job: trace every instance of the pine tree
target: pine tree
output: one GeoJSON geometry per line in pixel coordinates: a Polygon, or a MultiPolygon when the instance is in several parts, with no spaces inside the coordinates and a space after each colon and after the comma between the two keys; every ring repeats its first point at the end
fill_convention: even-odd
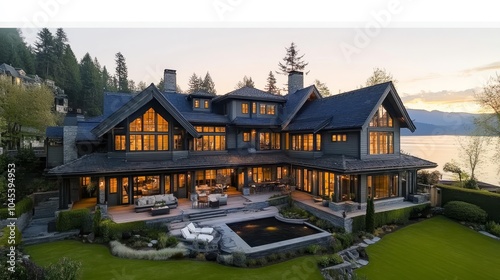
{"type": "Polygon", "coordinates": [[[114,83],[113,78],[109,73],[106,67],[107,66],[104,66],[102,72],[102,82],[104,90],[105,91],[112,91],[110,92],[117,91],[116,85],[115,87],[114,83]]]}
{"type": "Polygon", "coordinates": [[[276,79],[273,74],[272,71],[270,71],[267,79],[267,83],[265,87],[265,90],[270,93],[276,94],[280,94],[280,90],[279,89],[276,85],[277,82],[276,79]]]}
{"type": "Polygon", "coordinates": [[[162,77],[156,86],[162,93],[164,89],[164,81],[163,77],[162,77]]]}
{"type": "Polygon", "coordinates": [[[201,90],[205,91],[211,94],[216,95],[216,92],[215,85],[208,71],[207,71],[201,87],[201,90]]]}
{"type": "Polygon", "coordinates": [[[38,34],[38,40],[35,44],[36,64],[36,73],[41,77],[45,79],[49,78],[53,79],[54,75],[54,71],[56,59],[54,45],[54,39],[52,33],[47,28],[43,28],[38,34]]]}
{"type": "Polygon", "coordinates": [[[374,203],[373,198],[368,198],[367,205],[365,220],[366,233],[367,232],[373,234],[375,229],[375,214],[374,203]]]}
{"type": "Polygon", "coordinates": [[[22,36],[20,29],[8,28],[0,28],[0,63],[6,63],[14,67],[18,67],[23,69],[26,73],[31,74],[35,74],[35,59],[33,53],[31,49],[25,42],[22,36]]]}
{"type": "Polygon", "coordinates": [[[130,92],[129,87],[128,89],[129,84],[128,77],[128,72],[124,56],[119,52],[115,55],[116,69],[116,74],[118,81],[118,91],[123,92],[130,92]]]}
{"type": "Polygon", "coordinates": [[[193,93],[202,90],[203,86],[203,80],[194,73],[193,73],[189,80],[188,85],[189,86],[188,93],[193,93]]]}
{"type": "Polygon", "coordinates": [[[64,54],[61,61],[64,69],[64,72],[61,73],[60,82],[59,86],[64,89],[65,93],[68,97],[68,102],[70,107],[75,108],[81,107],[81,96],[80,92],[82,87],[81,82],[80,70],[77,59],[72,51],[71,47],[69,45],[64,49],[64,54]]]}
{"type": "Polygon", "coordinates": [[[318,90],[320,94],[324,97],[330,96],[331,94],[329,89],[325,83],[323,83],[317,79],[314,82],[314,84],[318,90]]]}
{"type": "Polygon", "coordinates": [[[255,85],[251,77],[247,77],[246,74],[243,79],[243,80],[238,82],[235,88],[238,89],[245,87],[249,87],[254,88],[255,86],[255,85]]]}
{"type": "MultiPolygon", "coordinates": [[[[284,64],[280,62],[278,63],[279,70],[275,72],[278,74],[288,75],[289,72],[294,71],[304,71],[305,67],[309,64],[302,60],[304,56],[305,55],[299,55],[299,50],[298,50],[296,45],[292,42],[289,48],[286,48],[286,55],[283,59],[284,64]]],[[[305,73],[307,74],[310,72],[308,71],[305,73]]]]}
{"type": "Polygon", "coordinates": [[[83,108],[89,116],[96,116],[101,114],[102,112],[103,93],[102,78],[100,71],[96,66],[90,55],[87,53],[83,58],[80,63],[80,70],[82,85],[82,98],[83,108]]]}

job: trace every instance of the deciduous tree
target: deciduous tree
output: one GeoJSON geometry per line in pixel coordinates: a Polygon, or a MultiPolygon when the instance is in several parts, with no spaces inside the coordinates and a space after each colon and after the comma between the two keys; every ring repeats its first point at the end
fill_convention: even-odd
{"type": "Polygon", "coordinates": [[[386,71],[385,68],[381,69],[382,68],[375,68],[372,75],[366,80],[366,86],[370,86],[386,82],[391,81],[394,83],[398,82],[397,81],[393,79],[393,78],[392,74],[386,71]]]}
{"type": "Polygon", "coordinates": [[[326,84],[321,82],[320,80],[316,79],[314,82],[314,84],[318,90],[320,94],[324,97],[330,96],[331,94],[329,89],[326,84]]]}
{"type": "Polygon", "coordinates": [[[455,174],[459,177],[459,181],[462,182],[462,179],[465,174],[464,173],[459,165],[453,160],[451,162],[447,162],[443,167],[443,171],[446,172],[454,173],[455,174]]]}

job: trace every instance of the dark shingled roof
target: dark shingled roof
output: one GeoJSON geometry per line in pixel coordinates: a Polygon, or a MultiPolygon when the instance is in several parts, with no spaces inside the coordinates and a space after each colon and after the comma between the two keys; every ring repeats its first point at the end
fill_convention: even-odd
{"type": "Polygon", "coordinates": [[[199,91],[189,94],[190,97],[194,97],[211,98],[209,99],[216,97],[216,95],[214,94],[209,93],[205,91],[199,91]]]}
{"type": "Polygon", "coordinates": [[[135,96],[129,93],[109,92],[105,92],[104,95],[104,105],[103,103],[104,110],[102,118],[103,119],[109,116],[128,102],[135,96]]]}
{"type": "Polygon", "coordinates": [[[324,117],[322,118],[318,118],[308,119],[293,121],[284,129],[282,130],[287,131],[311,131],[315,133],[322,129],[326,126],[331,122],[331,117],[324,117]]]}
{"type": "Polygon", "coordinates": [[[60,166],[54,168],[48,171],[48,176],[67,175],[73,175],[117,173],[142,172],[159,172],[181,170],[211,168],[226,168],[258,165],[284,164],[292,164],[305,167],[314,168],[343,173],[359,173],[399,169],[398,170],[408,169],[433,168],[437,166],[436,164],[413,156],[404,155],[387,159],[373,160],[363,160],[345,157],[340,155],[326,156],[312,159],[292,158],[281,152],[249,153],[246,151],[233,151],[223,154],[209,155],[205,154],[176,160],[150,161],[135,162],[117,158],[108,158],[107,153],[96,153],[87,155],[60,166]]]}
{"type": "Polygon", "coordinates": [[[230,123],[234,125],[247,126],[278,126],[282,123],[281,122],[278,118],[253,118],[237,117],[230,123]]]}
{"type": "Polygon", "coordinates": [[[250,87],[245,87],[238,89],[221,96],[219,96],[213,99],[214,102],[223,101],[221,100],[229,99],[233,98],[234,99],[257,100],[262,101],[285,102],[286,100],[284,96],[274,94],[250,87]]]}
{"type": "Polygon", "coordinates": [[[93,122],[87,121],[89,122],[79,122],[78,125],[78,129],[76,137],[76,141],[79,142],[92,141],[96,141],[99,139],[90,131],[94,128],[100,123],[98,122],[93,122]]]}
{"type": "Polygon", "coordinates": [[[46,137],[51,138],[63,138],[63,127],[57,126],[59,127],[53,126],[51,126],[46,128],[46,137]]]}
{"type": "Polygon", "coordinates": [[[13,67],[12,66],[5,63],[1,64],[0,65],[0,73],[2,73],[10,75],[10,76],[20,78],[21,76],[17,70],[13,67]]]}
{"type": "Polygon", "coordinates": [[[339,129],[358,128],[362,127],[377,104],[383,96],[389,90],[390,82],[380,84],[352,91],[309,102],[302,107],[288,126],[301,126],[296,124],[309,120],[331,118],[330,123],[325,126],[324,129],[339,129]]]}
{"type": "Polygon", "coordinates": [[[312,93],[317,94],[319,98],[321,98],[314,85],[312,85],[285,96],[286,100],[287,100],[283,110],[282,118],[283,122],[282,124],[283,128],[286,127],[295,116],[301,107],[306,101],[312,93]]]}
{"type": "Polygon", "coordinates": [[[224,124],[224,125],[229,123],[229,119],[226,116],[218,114],[207,112],[182,112],[182,113],[186,119],[190,122],[195,123],[218,124],[224,124]]]}

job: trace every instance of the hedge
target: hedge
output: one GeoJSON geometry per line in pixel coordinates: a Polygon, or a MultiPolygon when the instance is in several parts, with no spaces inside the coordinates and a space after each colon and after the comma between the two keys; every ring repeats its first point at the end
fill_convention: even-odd
{"type": "Polygon", "coordinates": [[[79,209],[59,212],[56,222],[56,227],[57,231],[66,231],[74,229],[78,229],[82,230],[87,220],[90,215],[90,210],[86,208],[82,208],[84,209],[79,209]]]}
{"type": "Polygon", "coordinates": [[[5,248],[9,248],[11,246],[19,245],[22,241],[22,236],[21,232],[17,227],[16,225],[15,230],[15,242],[14,244],[10,244],[9,241],[9,237],[11,232],[11,228],[6,226],[2,230],[3,234],[1,238],[0,236],[0,248],[5,247],[5,248]]]}
{"type": "Polygon", "coordinates": [[[124,223],[118,224],[113,221],[109,219],[101,220],[100,227],[100,232],[105,240],[116,240],[120,238],[123,232],[144,229],[146,228],[146,224],[144,221],[140,221],[124,223]]]}
{"type": "MultiPolygon", "coordinates": [[[[34,202],[32,198],[30,197],[25,197],[20,201],[16,203],[15,208],[15,213],[16,217],[20,217],[21,215],[30,211],[34,208],[34,202]]],[[[10,217],[8,212],[8,208],[3,208],[1,209],[0,210],[0,219],[6,219],[10,217]]]]}
{"type": "MultiPolygon", "coordinates": [[[[375,228],[385,225],[390,224],[406,224],[410,219],[419,217],[423,212],[430,209],[430,204],[424,204],[405,208],[392,210],[388,211],[375,213],[375,220],[374,222],[375,228]]],[[[352,228],[352,232],[364,231],[366,229],[365,224],[365,215],[361,215],[353,218],[352,228]]],[[[376,206],[375,209],[376,212],[376,206]]]]}
{"type": "Polygon", "coordinates": [[[441,190],[441,205],[445,205],[447,203],[451,201],[461,201],[473,204],[478,206],[485,211],[488,215],[488,219],[496,221],[497,223],[500,222],[500,213],[499,209],[500,201],[500,194],[493,193],[488,191],[474,190],[462,188],[443,185],[437,185],[441,190]]]}
{"type": "Polygon", "coordinates": [[[470,203],[459,201],[450,201],[444,205],[444,215],[449,218],[461,221],[483,224],[486,222],[487,214],[485,211],[478,206],[470,203]]]}

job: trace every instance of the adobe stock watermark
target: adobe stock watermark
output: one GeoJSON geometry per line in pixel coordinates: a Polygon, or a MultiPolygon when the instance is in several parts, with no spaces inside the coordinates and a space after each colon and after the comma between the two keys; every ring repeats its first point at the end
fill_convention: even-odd
{"type": "Polygon", "coordinates": [[[244,1],[240,0],[215,0],[212,4],[212,5],[218,16],[220,20],[224,20],[225,19],[225,15],[229,12],[233,12],[237,6],[238,7],[244,1]]]}
{"type": "Polygon", "coordinates": [[[15,205],[16,198],[15,177],[15,167],[16,167],[14,163],[9,163],[7,166],[7,198],[8,216],[7,220],[8,222],[7,226],[8,230],[7,245],[8,243],[7,264],[7,270],[12,273],[14,273],[16,268],[16,236],[17,238],[16,225],[17,221],[15,205]]]}
{"type": "Polygon", "coordinates": [[[352,56],[361,53],[362,50],[371,44],[373,38],[379,35],[382,29],[386,27],[391,23],[393,16],[398,14],[402,12],[403,8],[399,0],[392,0],[388,2],[386,7],[380,10],[370,12],[371,18],[364,26],[363,28],[355,28],[356,32],[353,38],[353,41],[349,43],[345,42],[341,42],[339,46],[346,60],[350,63],[352,56]]]}
{"type": "Polygon", "coordinates": [[[50,20],[58,15],[61,11],[61,7],[69,3],[69,0],[41,0],[37,2],[39,9],[34,12],[31,16],[23,16],[21,20],[22,20],[23,24],[22,29],[26,30],[24,36],[30,37],[35,36],[37,31],[36,29],[46,27],[50,20]]]}

